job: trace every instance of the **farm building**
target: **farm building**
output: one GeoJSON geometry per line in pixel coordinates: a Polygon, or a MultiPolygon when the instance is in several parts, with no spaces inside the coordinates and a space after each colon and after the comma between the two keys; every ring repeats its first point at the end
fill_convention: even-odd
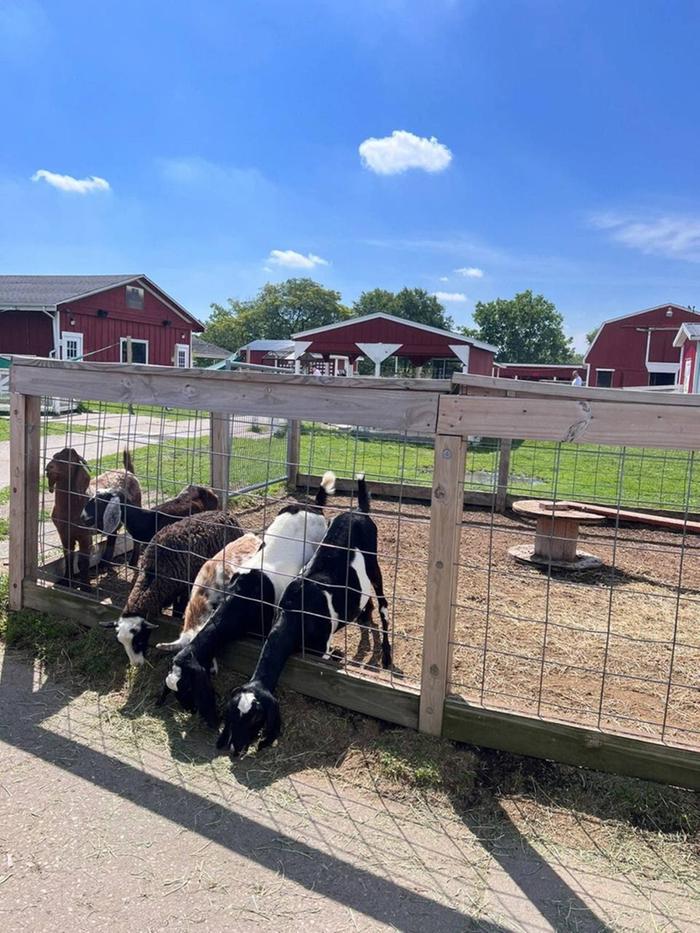
{"type": "Polygon", "coordinates": [[[698,341],[700,341],[700,323],[683,323],[674,339],[673,346],[680,349],[680,365],[678,382],[685,393],[691,392],[696,393],[700,392],[700,367],[698,363],[698,341]]]}
{"type": "Polygon", "coordinates": [[[493,375],[502,378],[518,379],[532,381],[553,381],[570,383],[577,371],[585,379],[585,367],[580,364],[533,364],[504,362],[494,364],[493,375]]]}
{"type": "Polygon", "coordinates": [[[372,361],[378,376],[382,362],[392,356],[409,360],[420,372],[430,362],[432,369],[431,375],[438,377],[449,375],[454,368],[461,367],[464,372],[486,375],[491,375],[497,347],[461,334],[457,334],[382,313],[377,313],[294,334],[292,354],[295,361],[307,354],[320,361],[328,372],[346,371],[348,375],[355,373],[358,359],[364,357],[372,361]]]}
{"type": "Polygon", "coordinates": [[[127,336],[131,338],[132,362],[185,367],[191,366],[193,333],[204,330],[200,322],[144,275],[26,276],[0,275],[0,353],[33,355],[69,360],[86,358],[101,362],[127,362],[127,336]]]}
{"type": "Polygon", "coordinates": [[[680,305],[671,303],[661,305],[608,320],[603,322],[584,358],[588,371],[588,386],[624,388],[636,386],[674,385],[677,381],[680,363],[680,350],[674,340],[682,324],[700,322],[698,313],[680,305]]]}

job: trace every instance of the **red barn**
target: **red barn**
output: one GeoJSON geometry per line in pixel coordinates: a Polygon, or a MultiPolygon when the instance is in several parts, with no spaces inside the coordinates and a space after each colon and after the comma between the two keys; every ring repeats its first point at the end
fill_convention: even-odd
{"type": "Polygon", "coordinates": [[[664,304],[603,322],[584,358],[588,371],[587,385],[591,386],[620,388],[634,386],[672,385],[677,381],[680,362],[680,351],[673,343],[682,323],[700,322],[699,313],[677,304],[664,304]]]}
{"type": "Polygon", "coordinates": [[[132,362],[190,367],[192,334],[204,330],[200,322],[144,275],[89,275],[85,276],[0,276],[0,354],[28,354],[74,360],[84,358],[101,362],[125,362],[127,358],[127,337],[131,337],[132,362]]]}
{"type": "Polygon", "coordinates": [[[475,374],[491,375],[497,348],[482,341],[380,312],[299,333],[293,335],[295,357],[299,358],[304,354],[318,354],[337,371],[344,370],[350,375],[354,372],[358,357],[366,357],[372,361],[378,375],[381,362],[391,356],[408,359],[415,366],[420,368],[432,361],[437,376],[444,373],[446,363],[461,365],[463,371],[475,374]]]}
{"type": "Polygon", "coordinates": [[[698,352],[698,342],[700,342],[700,323],[683,323],[680,328],[674,340],[674,347],[680,348],[680,365],[678,382],[685,393],[700,393],[700,356],[698,352]]]}

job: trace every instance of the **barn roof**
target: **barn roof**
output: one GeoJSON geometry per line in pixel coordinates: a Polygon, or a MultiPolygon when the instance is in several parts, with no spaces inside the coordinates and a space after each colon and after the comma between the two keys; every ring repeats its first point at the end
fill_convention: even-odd
{"type": "Polygon", "coordinates": [[[681,325],[677,334],[673,342],[673,347],[681,347],[686,340],[696,341],[700,340],[700,324],[688,323],[686,322],[681,325]]]}
{"type": "Polygon", "coordinates": [[[234,355],[231,351],[193,335],[192,340],[192,356],[208,359],[217,359],[226,360],[234,355]]]}
{"type": "Polygon", "coordinates": [[[293,350],[294,346],[293,340],[285,339],[257,339],[252,341],[240,348],[241,350],[262,351],[270,352],[271,351],[280,352],[293,350]]]}
{"type": "Polygon", "coordinates": [[[119,275],[0,275],[0,309],[24,310],[51,309],[68,301],[75,300],[99,293],[119,285],[124,285],[134,282],[141,282],[155,292],[178,314],[199,330],[203,329],[201,323],[144,274],[123,274],[119,275]]]}
{"type": "Polygon", "coordinates": [[[329,325],[304,331],[292,335],[295,340],[305,339],[309,337],[342,328],[352,327],[373,320],[383,320],[403,325],[413,329],[430,333],[454,340],[494,353],[498,352],[498,348],[475,338],[419,323],[382,312],[348,319],[329,325]]]}

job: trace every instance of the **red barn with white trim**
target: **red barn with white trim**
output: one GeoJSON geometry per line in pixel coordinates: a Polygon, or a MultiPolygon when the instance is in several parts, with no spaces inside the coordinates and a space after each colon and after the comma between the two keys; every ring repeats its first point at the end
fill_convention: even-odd
{"type": "Polygon", "coordinates": [[[588,386],[624,388],[632,386],[672,385],[677,382],[680,363],[680,349],[673,343],[682,323],[700,323],[700,314],[678,304],[668,303],[626,315],[603,322],[584,358],[588,371],[588,386]]]}
{"type": "Polygon", "coordinates": [[[350,375],[355,369],[358,357],[366,357],[373,361],[377,372],[383,360],[391,356],[409,359],[415,367],[421,367],[433,360],[443,360],[462,364],[463,371],[475,374],[491,375],[497,347],[476,339],[380,312],[293,334],[296,354],[320,354],[326,361],[336,360],[350,375]]]}
{"type": "Polygon", "coordinates": [[[85,276],[0,276],[0,354],[25,354],[77,360],[84,358],[100,362],[125,362],[127,357],[126,338],[132,337],[132,362],[190,367],[192,357],[191,346],[192,334],[203,331],[202,324],[184,308],[144,275],[89,275],[85,276]]]}

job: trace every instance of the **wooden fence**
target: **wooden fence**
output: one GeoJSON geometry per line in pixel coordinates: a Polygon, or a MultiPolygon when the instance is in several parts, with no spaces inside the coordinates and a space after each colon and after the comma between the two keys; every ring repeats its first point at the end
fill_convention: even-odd
{"type": "MultiPolygon", "coordinates": [[[[63,362],[43,359],[18,359],[11,369],[11,493],[10,608],[30,608],[94,623],[114,616],[116,609],[76,594],[41,585],[37,574],[40,468],[40,394],[127,404],[165,406],[211,412],[211,482],[216,489],[227,492],[230,433],[226,427],[233,414],[288,419],[288,479],[292,485],[310,482],[310,476],[299,472],[301,420],[371,427],[393,432],[428,435],[435,439],[430,497],[430,530],[420,689],[368,680],[314,660],[296,658],[289,664],[283,681],[303,693],[399,724],[456,740],[700,789],[700,751],[521,714],[473,705],[449,694],[461,526],[463,519],[465,462],[469,436],[480,435],[502,439],[504,453],[494,494],[472,493],[473,502],[504,510],[506,503],[510,438],[528,438],[576,444],[595,443],[694,451],[700,448],[700,397],[621,392],[458,375],[451,381],[316,377],[285,373],[221,372],[135,365],[63,362]]],[[[259,646],[246,642],[232,653],[232,666],[246,673],[251,669],[259,646]]],[[[401,495],[424,495],[421,489],[402,488],[401,495]]],[[[381,488],[374,495],[391,495],[399,490],[381,488]]]]}

